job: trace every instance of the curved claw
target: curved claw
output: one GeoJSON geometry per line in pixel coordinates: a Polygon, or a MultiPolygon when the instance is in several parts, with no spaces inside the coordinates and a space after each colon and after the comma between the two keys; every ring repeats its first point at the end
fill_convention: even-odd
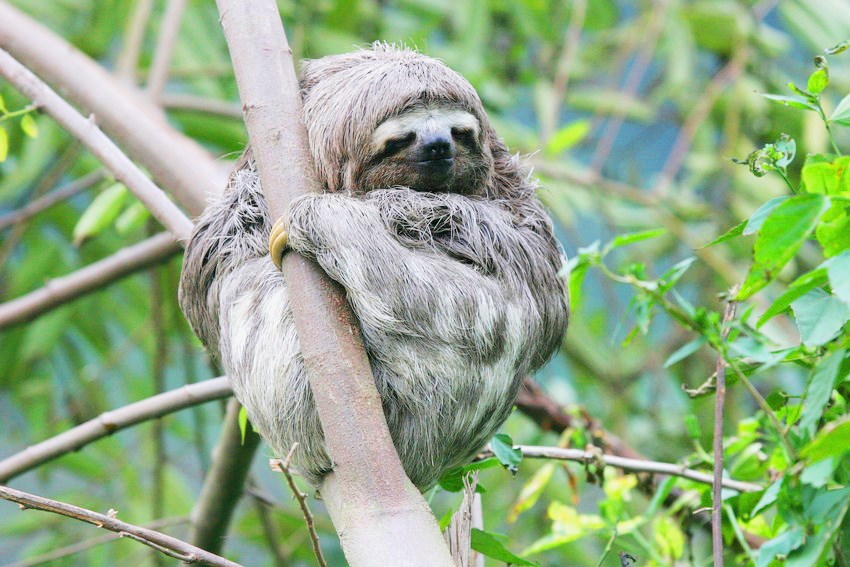
{"type": "Polygon", "coordinates": [[[283,255],[287,249],[288,241],[288,231],[281,216],[274,224],[269,235],[269,250],[272,261],[278,269],[281,269],[283,255]]]}

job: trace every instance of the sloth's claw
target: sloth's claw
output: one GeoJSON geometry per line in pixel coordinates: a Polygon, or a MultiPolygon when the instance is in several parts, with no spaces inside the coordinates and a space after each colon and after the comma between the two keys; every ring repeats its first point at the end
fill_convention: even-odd
{"type": "Polygon", "coordinates": [[[287,249],[288,241],[288,231],[283,218],[281,217],[274,223],[269,236],[269,250],[272,261],[278,269],[281,269],[283,255],[287,249]]]}

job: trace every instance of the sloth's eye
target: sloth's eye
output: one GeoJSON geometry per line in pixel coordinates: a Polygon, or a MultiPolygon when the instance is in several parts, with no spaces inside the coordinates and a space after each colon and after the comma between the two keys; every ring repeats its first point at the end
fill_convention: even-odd
{"type": "Polygon", "coordinates": [[[391,139],[386,142],[382,156],[384,157],[388,157],[399,152],[412,144],[415,139],[415,132],[411,132],[404,136],[391,139]]]}
{"type": "Polygon", "coordinates": [[[451,131],[453,137],[459,142],[469,145],[474,145],[476,140],[475,139],[475,134],[472,129],[468,128],[453,127],[451,131]]]}

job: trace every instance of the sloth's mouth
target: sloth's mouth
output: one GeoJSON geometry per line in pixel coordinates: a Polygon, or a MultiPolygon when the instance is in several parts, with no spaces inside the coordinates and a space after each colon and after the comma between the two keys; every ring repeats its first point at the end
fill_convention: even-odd
{"type": "Polygon", "coordinates": [[[413,162],[417,165],[438,168],[441,167],[448,167],[452,166],[454,162],[454,158],[450,157],[448,158],[439,158],[422,160],[413,162]]]}

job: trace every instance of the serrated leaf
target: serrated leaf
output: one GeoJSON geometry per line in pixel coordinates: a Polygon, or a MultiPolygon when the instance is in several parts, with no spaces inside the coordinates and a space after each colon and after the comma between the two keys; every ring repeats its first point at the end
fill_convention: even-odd
{"type": "Polygon", "coordinates": [[[638,242],[658,237],[667,233],[667,229],[652,229],[649,230],[625,234],[617,236],[608,243],[605,248],[605,252],[638,242]]]}
{"type": "Polygon", "coordinates": [[[842,156],[815,154],[808,154],[801,171],[801,188],[804,192],[831,195],[843,195],[850,196],[850,156],[842,156]]]}
{"type": "Polygon", "coordinates": [[[825,262],[828,277],[833,293],[847,305],[850,306],[850,251],[845,251],[825,262]]]}
{"type": "Polygon", "coordinates": [[[817,106],[806,100],[805,98],[792,96],[763,93],[758,93],[762,96],[768,99],[782,104],[786,106],[807,110],[817,111],[818,110],[817,106]]]}
{"type": "Polygon", "coordinates": [[[7,131],[0,125],[0,163],[4,162],[7,159],[9,146],[8,135],[7,131]]]}
{"type": "Polygon", "coordinates": [[[758,234],[754,247],[754,263],[738,295],[739,300],[746,299],[775,279],[780,271],[796,253],[799,248],[816,226],[819,219],[829,206],[829,199],[821,195],[798,195],[788,199],[775,208],[764,222],[758,234]]]}
{"type": "Polygon", "coordinates": [[[801,450],[800,455],[813,462],[819,461],[826,458],[841,456],[850,450],[850,416],[846,416],[838,420],[830,423],[818,432],[815,438],[805,447],[801,450]]]}
{"type": "Polygon", "coordinates": [[[496,434],[489,442],[495,456],[503,466],[514,475],[518,470],[518,466],[523,457],[520,449],[513,446],[513,442],[510,436],[506,434],[496,434]]]}
{"type": "Polygon", "coordinates": [[[706,248],[720,243],[725,242],[743,234],[743,231],[748,222],[746,219],[717,238],[699,248],[706,248]]]}
{"type": "Polygon", "coordinates": [[[584,139],[590,130],[590,122],[587,120],[580,120],[571,123],[563,127],[556,132],[549,141],[546,146],[546,152],[551,155],[557,155],[571,148],[584,139]]]}
{"type": "Polygon", "coordinates": [[[841,100],[834,110],[829,119],[829,121],[845,126],[850,126],[850,93],[841,100]]]}
{"type": "Polygon", "coordinates": [[[820,346],[827,343],[837,336],[850,318],[850,307],[834,296],[820,289],[814,289],[791,304],[803,344],[810,347],[820,346]]]}
{"type": "Polygon", "coordinates": [[[97,195],[89,206],[82,214],[73,231],[73,240],[75,245],[79,245],[86,239],[98,234],[107,227],[111,225],[119,215],[128,194],[126,187],[117,182],[97,195]]]}
{"type": "Polygon", "coordinates": [[[758,320],[756,327],[759,328],[769,320],[780,313],[784,312],[793,302],[815,288],[823,286],[827,281],[827,271],[823,268],[818,268],[799,277],[794,281],[784,293],[780,295],[762,315],[758,320]]]}
{"type": "Polygon", "coordinates": [[[834,387],[842,376],[839,375],[846,351],[842,349],[834,352],[824,359],[820,360],[813,371],[805,392],[801,418],[799,422],[800,429],[810,437],[815,433],[816,427],[831,396],[834,387]]]}
{"type": "Polygon", "coordinates": [[[761,227],[766,219],[768,218],[775,208],[790,198],[790,196],[779,196],[781,197],[772,198],[757,209],[750,218],[746,221],[746,225],[743,229],[743,234],[748,235],[756,233],[761,227]]]}
{"type": "Polygon", "coordinates": [[[24,114],[20,121],[20,127],[24,134],[31,138],[36,138],[38,135],[38,127],[36,123],[31,114],[24,114]]]}
{"type": "Polygon", "coordinates": [[[472,528],[471,535],[471,545],[472,549],[488,557],[513,565],[534,567],[540,564],[523,558],[509,551],[500,540],[503,536],[475,528],[472,528]]]}

